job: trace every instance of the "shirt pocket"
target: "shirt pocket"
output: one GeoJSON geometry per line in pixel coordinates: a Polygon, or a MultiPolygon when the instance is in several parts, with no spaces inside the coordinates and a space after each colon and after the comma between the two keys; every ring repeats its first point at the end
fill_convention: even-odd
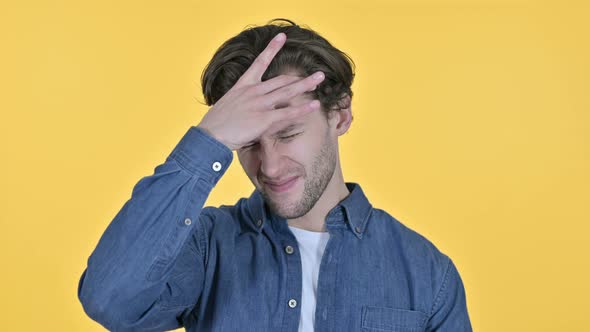
{"type": "Polygon", "coordinates": [[[366,332],[371,331],[377,332],[382,331],[407,332],[424,332],[424,325],[428,317],[425,313],[419,311],[386,307],[368,306],[363,306],[361,310],[361,330],[366,332]]]}

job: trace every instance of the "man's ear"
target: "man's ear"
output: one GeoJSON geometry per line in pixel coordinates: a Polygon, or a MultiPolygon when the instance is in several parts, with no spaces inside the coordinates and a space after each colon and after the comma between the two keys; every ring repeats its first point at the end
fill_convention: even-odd
{"type": "Polygon", "coordinates": [[[330,127],[334,128],[339,136],[347,132],[350,126],[353,119],[351,107],[351,98],[348,94],[344,93],[339,101],[336,109],[329,112],[328,117],[329,115],[328,122],[330,127]]]}

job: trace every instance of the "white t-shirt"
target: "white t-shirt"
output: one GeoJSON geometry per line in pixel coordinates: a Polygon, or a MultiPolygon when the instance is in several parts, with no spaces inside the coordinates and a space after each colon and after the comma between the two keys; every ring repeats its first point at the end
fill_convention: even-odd
{"type": "Polygon", "coordinates": [[[320,263],[325,248],[329,238],[329,232],[318,232],[310,231],[290,226],[289,227],[296,238],[298,243],[302,264],[302,287],[301,310],[301,314],[299,326],[299,332],[310,332],[314,331],[315,321],[316,295],[320,263]]]}

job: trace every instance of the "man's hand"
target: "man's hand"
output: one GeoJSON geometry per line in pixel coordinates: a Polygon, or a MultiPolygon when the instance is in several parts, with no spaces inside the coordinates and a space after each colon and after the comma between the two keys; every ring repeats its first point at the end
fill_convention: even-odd
{"type": "Polygon", "coordinates": [[[284,44],[287,36],[283,33],[279,33],[272,40],[230,90],[216,103],[210,108],[201,121],[198,126],[232,150],[236,150],[256,139],[276,122],[292,119],[320,109],[320,102],[316,100],[301,105],[275,109],[276,105],[282,104],[302,93],[313,90],[324,78],[324,74],[319,71],[305,78],[288,75],[279,75],[262,83],[261,78],[274,57],[284,44]],[[316,78],[316,73],[321,76],[316,78]]]}

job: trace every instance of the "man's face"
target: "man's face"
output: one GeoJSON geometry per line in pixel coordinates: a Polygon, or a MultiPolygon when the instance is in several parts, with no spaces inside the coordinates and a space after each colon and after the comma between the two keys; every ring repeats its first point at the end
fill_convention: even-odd
{"type": "MultiPolygon", "coordinates": [[[[335,135],[331,131],[322,110],[316,110],[308,113],[298,118],[277,123],[267,130],[254,144],[237,151],[240,162],[247,175],[258,190],[274,213],[286,219],[298,218],[306,214],[316,203],[321,196],[332,177],[337,163],[338,152],[335,135]],[[281,187],[274,186],[269,183],[284,182],[296,177],[292,183],[281,187]],[[282,129],[288,128],[291,124],[296,125],[284,132],[277,133],[282,129]]],[[[313,99],[309,96],[300,95],[290,100],[289,105],[301,105],[313,99]]]]}

